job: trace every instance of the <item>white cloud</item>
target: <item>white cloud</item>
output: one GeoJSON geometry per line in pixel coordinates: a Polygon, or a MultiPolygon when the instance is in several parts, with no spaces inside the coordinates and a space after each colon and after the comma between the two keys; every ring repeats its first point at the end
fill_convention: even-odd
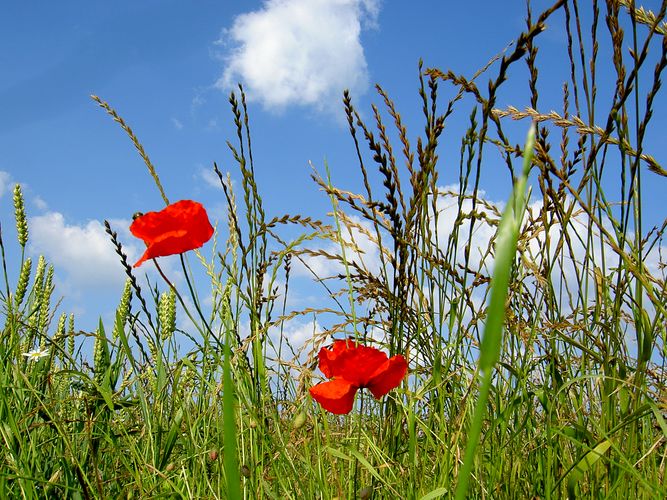
{"type": "MultiPolygon", "coordinates": [[[[48,261],[52,263],[57,271],[67,273],[69,285],[75,288],[101,288],[122,286],[125,280],[125,275],[118,256],[115,252],[112,244],[101,223],[96,220],[89,221],[84,225],[68,224],[62,214],[57,212],[50,212],[29,219],[30,234],[30,249],[32,253],[44,255],[48,261]]],[[[124,249],[132,258],[138,254],[137,249],[130,247],[124,249]]],[[[123,226],[129,226],[128,222],[123,226]]]]}
{"type": "Polygon", "coordinates": [[[203,180],[206,185],[213,188],[217,190],[222,190],[223,188],[218,175],[214,172],[213,168],[206,168],[202,165],[198,165],[198,175],[201,180],[203,180]]]}
{"type": "MultiPolygon", "coordinates": [[[[282,331],[277,327],[271,328],[270,333],[275,349],[278,349],[281,333],[284,338],[288,340],[292,348],[296,351],[301,351],[304,345],[312,341],[317,336],[322,334],[322,327],[314,317],[313,319],[304,321],[295,319],[287,322],[283,325],[282,331]]],[[[288,352],[288,348],[283,346],[283,359],[288,359],[290,355],[285,355],[284,353],[288,352]]]]}
{"type": "Polygon", "coordinates": [[[43,211],[48,209],[48,205],[46,201],[44,200],[39,196],[34,196],[32,201],[35,206],[38,210],[43,211]]]}
{"type": "Polygon", "coordinates": [[[12,184],[12,178],[10,174],[8,172],[4,171],[0,171],[0,197],[4,196],[5,192],[9,189],[9,185],[12,184]]]}
{"type": "Polygon", "coordinates": [[[206,100],[201,89],[198,89],[190,104],[190,113],[193,117],[197,113],[198,109],[202,107],[206,102],[206,100]]]}
{"type": "MultiPolygon", "coordinates": [[[[13,197],[13,191],[14,187],[17,183],[9,172],[0,170],[0,198],[7,194],[13,197]]],[[[32,195],[28,196],[31,192],[30,187],[25,183],[20,183],[24,198],[26,199],[30,198],[35,207],[39,210],[42,211],[47,209],[47,204],[39,195],[32,195]]],[[[13,201],[11,205],[13,208],[13,201]]]]}
{"type": "Polygon", "coordinates": [[[436,206],[438,211],[437,225],[435,220],[431,217],[431,231],[437,230],[438,241],[441,250],[445,251],[450,237],[455,239],[457,245],[456,252],[456,263],[461,264],[465,263],[465,247],[470,240],[470,255],[469,266],[474,270],[492,267],[493,256],[486,253],[490,243],[496,232],[496,226],[490,222],[498,222],[504,206],[503,202],[496,202],[486,199],[486,193],[482,190],[478,191],[475,208],[476,212],[485,214],[488,220],[476,220],[472,235],[470,233],[470,220],[469,216],[473,210],[473,198],[469,195],[460,200],[458,186],[446,186],[438,188],[439,194],[436,206]],[[460,222],[456,222],[459,215],[465,218],[460,222]],[[453,233],[458,230],[458,236],[454,237],[453,233]]]}
{"type": "Polygon", "coordinates": [[[226,67],[216,86],[227,91],[239,81],[245,86],[249,98],[260,102],[267,108],[280,109],[292,104],[313,106],[319,109],[331,109],[338,105],[343,90],[347,88],[360,94],[368,87],[368,71],[360,36],[362,29],[375,24],[379,11],[380,0],[266,0],[261,9],[237,16],[231,28],[224,31],[220,45],[234,44],[226,58],[226,67]]]}
{"type": "Polygon", "coordinates": [[[171,122],[175,129],[180,130],[184,129],[182,128],[184,127],[182,122],[176,118],[172,116],[171,121],[171,122]]]}
{"type": "MultiPolygon", "coordinates": [[[[370,222],[355,215],[348,215],[347,217],[352,226],[345,223],[341,224],[341,234],[345,248],[345,257],[348,262],[353,262],[361,268],[372,274],[378,273],[381,265],[380,252],[375,236],[374,228],[370,222]]],[[[341,262],[332,260],[320,255],[305,255],[293,262],[293,270],[296,276],[313,277],[313,272],[317,277],[322,278],[345,273],[345,265],[341,262]]],[[[311,246],[314,251],[320,248],[331,255],[341,255],[341,243],[333,241],[322,247],[317,244],[311,246]]]]}

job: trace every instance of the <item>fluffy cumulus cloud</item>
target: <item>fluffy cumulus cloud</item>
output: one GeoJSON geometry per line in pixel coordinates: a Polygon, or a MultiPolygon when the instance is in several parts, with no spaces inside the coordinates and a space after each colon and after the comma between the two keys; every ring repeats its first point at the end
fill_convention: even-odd
{"type": "MultiPolygon", "coordinates": [[[[60,212],[48,212],[29,219],[30,234],[29,249],[32,255],[44,255],[48,262],[54,265],[55,271],[68,291],[77,296],[92,290],[117,289],[123,286],[126,276],[119,257],[115,252],[114,247],[101,222],[97,220],[91,220],[83,224],[69,223],[60,212]]],[[[111,228],[117,232],[130,265],[136,262],[145,249],[144,245],[129,233],[130,220],[110,220],[111,228]]],[[[175,283],[181,283],[182,273],[178,267],[178,257],[170,256],[159,259],[161,268],[175,283]]],[[[134,272],[143,284],[143,275],[147,274],[153,282],[161,279],[152,265],[145,265],[134,272]]]]}
{"type": "MultiPolygon", "coordinates": [[[[568,196],[563,203],[566,207],[574,204],[574,211],[565,227],[555,219],[545,228],[541,221],[542,198],[533,198],[523,219],[523,238],[521,259],[527,276],[525,283],[528,287],[544,283],[541,271],[547,263],[551,271],[551,282],[558,294],[562,290],[578,290],[586,268],[582,265],[586,262],[599,268],[604,267],[609,271],[619,264],[619,258],[608,239],[590,219],[586,212],[578,208],[574,199],[568,196]],[[592,237],[588,243],[589,230],[592,237]]],[[[474,210],[478,216],[471,234],[470,219],[473,209],[473,199],[469,193],[460,199],[457,186],[439,187],[436,208],[439,216],[430,218],[431,235],[437,236],[437,245],[450,261],[457,273],[462,273],[465,262],[465,248],[470,242],[470,256],[467,266],[472,273],[479,272],[483,276],[491,276],[494,268],[494,239],[501,214],[506,206],[504,202],[489,200],[483,191],[479,191],[474,210]]],[[[347,259],[375,274],[380,271],[380,253],[368,222],[352,216],[351,220],[356,226],[351,233],[344,232],[347,259]]],[[[311,271],[321,278],[345,273],[344,268],[337,262],[318,255],[302,255],[304,263],[296,261],[293,268],[296,276],[311,276],[311,271]]],[[[664,259],[667,249],[662,243],[658,243],[644,253],[644,264],[652,275],[660,278],[664,276],[664,259]]],[[[471,300],[478,311],[486,300],[487,286],[478,286],[471,289],[471,300]]],[[[330,242],[324,244],[323,249],[330,254],[340,254],[340,246],[330,242]]],[[[586,281],[590,299],[595,297],[595,281],[591,274],[586,281]]],[[[614,235],[610,221],[605,219],[602,226],[608,233],[614,235]]],[[[438,294],[429,298],[437,304],[438,294]]],[[[564,309],[575,305],[564,303],[564,309]]],[[[428,296],[430,291],[424,288],[423,293],[428,296]]]]}
{"type": "MultiPolygon", "coordinates": [[[[117,286],[123,284],[125,279],[124,271],[102,224],[96,220],[92,220],[83,225],[68,224],[62,214],[57,212],[49,212],[43,215],[32,217],[29,222],[30,232],[30,248],[33,253],[44,255],[53,264],[57,271],[66,273],[72,285],[83,288],[117,286]]],[[[130,254],[136,253],[134,248],[128,248],[130,254]]]]}
{"type": "MultiPolygon", "coordinates": [[[[322,335],[322,328],[316,319],[306,320],[292,319],[283,325],[282,330],[276,326],[269,331],[276,355],[279,348],[281,336],[288,341],[292,349],[297,352],[303,352],[305,344],[312,343],[318,336],[322,335]]],[[[291,352],[284,344],[281,349],[282,353],[281,356],[283,360],[291,358],[291,352]]]]}
{"type": "Polygon", "coordinates": [[[496,202],[488,199],[485,191],[479,190],[475,204],[470,194],[460,199],[458,186],[450,185],[438,188],[439,194],[436,206],[438,213],[437,219],[431,218],[431,231],[437,234],[439,245],[444,252],[447,248],[450,239],[457,230],[458,236],[454,236],[456,243],[456,264],[463,264],[465,260],[465,248],[470,241],[470,256],[468,264],[472,269],[488,272],[493,262],[493,255],[488,252],[489,246],[496,232],[496,224],[504,207],[504,202],[496,202]],[[477,219],[471,235],[470,220],[469,216],[473,211],[473,206],[476,212],[485,214],[485,219],[477,219]],[[462,221],[458,221],[459,215],[463,216],[462,221]]]}
{"type": "Polygon", "coordinates": [[[236,17],[231,28],[225,30],[220,44],[228,48],[225,70],[215,86],[228,91],[239,81],[243,83],[250,98],[259,101],[267,108],[280,109],[293,104],[313,106],[319,109],[326,109],[338,104],[343,90],[347,88],[361,93],[368,87],[368,71],[360,36],[362,30],[376,22],[379,9],[379,0],[266,0],[262,8],[236,17]]]}

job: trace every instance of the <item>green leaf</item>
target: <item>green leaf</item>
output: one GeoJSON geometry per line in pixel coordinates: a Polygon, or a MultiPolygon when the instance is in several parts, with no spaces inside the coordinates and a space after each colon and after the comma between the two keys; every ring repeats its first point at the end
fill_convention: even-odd
{"type": "Polygon", "coordinates": [[[354,460],[352,458],[341,451],[337,449],[328,446],[324,448],[327,452],[336,457],[339,458],[349,461],[350,461],[354,460]]]}
{"type": "Polygon", "coordinates": [[[224,459],[227,487],[227,498],[242,499],[240,485],[240,475],[237,452],[238,447],[237,443],[235,406],[236,400],[234,382],[231,371],[231,328],[227,328],[225,343],[223,347],[224,353],[223,382],[223,416],[224,438],[224,459]]]}
{"type": "Polygon", "coordinates": [[[608,438],[607,440],[601,442],[579,460],[569,472],[568,487],[568,492],[572,498],[574,492],[574,488],[579,480],[581,480],[585,473],[589,471],[598,461],[606,451],[610,448],[612,443],[608,438]]]}
{"type": "Polygon", "coordinates": [[[495,261],[493,275],[491,282],[491,294],[486,316],[478,363],[478,372],[481,379],[478,398],[470,426],[463,464],[459,477],[455,496],[456,500],[462,500],[467,497],[468,484],[473,468],[477,446],[479,442],[496,363],[499,358],[502,342],[503,328],[505,320],[505,306],[508,293],[510,279],[516,256],[518,237],[524,212],[526,207],[526,185],[532,162],[536,133],[536,128],[534,123],[529,130],[523,155],[523,169],[515,185],[509,201],[502,215],[497,232],[495,250],[495,261]]]}
{"type": "Polygon", "coordinates": [[[420,498],[419,500],[430,500],[441,497],[449,493],[451,491],[448,489],[443,487],[439,487],[432,491],[421,497],[420,498]]]}
{"type": "Polygon", "coordinates": [[[162,455],[158,464],[158,469],[163,470],[166,466],[179,436],[181,432],[181,424],[183,416],[183,410],[179,409],[175,416],[175,417],[165,441],[162,455]]]}

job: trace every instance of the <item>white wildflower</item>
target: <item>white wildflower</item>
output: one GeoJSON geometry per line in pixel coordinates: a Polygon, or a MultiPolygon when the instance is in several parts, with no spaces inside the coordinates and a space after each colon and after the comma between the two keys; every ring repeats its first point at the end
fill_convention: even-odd
{"type": "Polygon", "coordinates": [[[48,352],[49,351],[45,350],[34,349],[26,353],[22,354],[27,357],[29,361],[37,361],[43,357],[48,356],[48,352]]]}

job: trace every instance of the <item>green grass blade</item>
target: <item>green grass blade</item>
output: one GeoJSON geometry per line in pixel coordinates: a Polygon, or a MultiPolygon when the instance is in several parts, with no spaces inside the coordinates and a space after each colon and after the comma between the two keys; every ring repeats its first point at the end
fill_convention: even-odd
{"type": "Polygon", "coordinates": [[[224,460],[228,498],[233,499],[241,499],[240,478],[237,451],[237,441],[235,415],[235,406],[236,402],[235,393],[231,370],[231,337],[230,330],[228,327],[224,349],[224,359],[223,378],[224,382],[223,399],[224,450],[224,460]]]}
{"type": "Polygon", "coordinates": [[[448,494],[450,490],[446,489],[448,488],[441,487],[432,491],[421,497],[420,498],[419,500],[433,500],[433,499],[442,497],[448,494]]]}
{"type": "Polygon", "coordinates": [[[535,140],[535,125],[529,130],[524,151],[523,171],[515,185],[509,202],[503,213],[499,226],[496,243],[496,254],[493,277],[491,283],[491,296],[487,312],[485,328],[480,350],[478,369],[482,380],[478,399],[469,432],[464,461],[457,484],[456,499],[463,500],[466,496],[475,458],[475,453],[480,437],[482,425],[486,414],[487,401],[492,381],[494,367],[499,357],[501,347],[503,326],[505,318],[505,305],[508,294],[509,281],[516,254],[518,236],[524,209],[526,184],[531,165],[535,140]]]}
{"type": "Polygon", "coordinates": [[[611,440],[607,439],[596,446],[582,457],[573,468],[570,473],[567,488],[569,497],[574,499],[574,489],[577,483],[583,478],[584,474],[590,470],[610,447],[612,443],[611,440]]]}

